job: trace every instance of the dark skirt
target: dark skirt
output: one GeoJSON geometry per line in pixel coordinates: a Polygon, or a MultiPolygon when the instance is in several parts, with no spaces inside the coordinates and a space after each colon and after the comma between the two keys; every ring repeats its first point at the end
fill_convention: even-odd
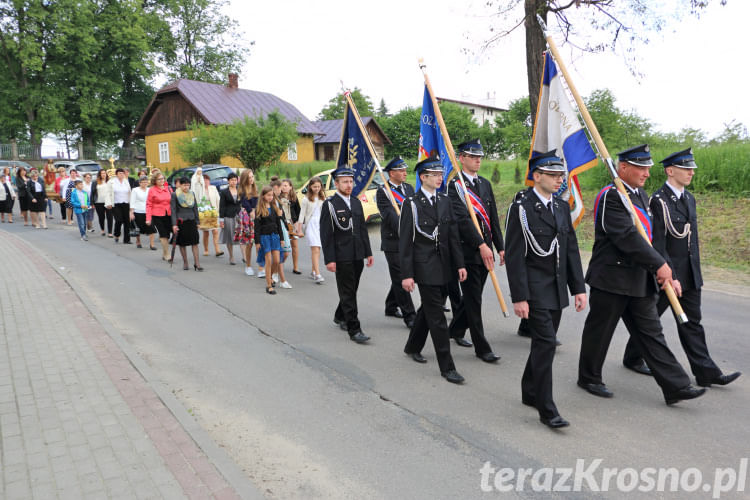
{"type": "Polygon", "coordinates": [[[160,238],[169,238],[172,231],[171,220],[171,216],[166,215],[164,216],[152,216],[152,225],[158,232],[160,238]]]}
{"type": "Polygon", "coordinates": [[[0,213],[3,213],[12,214],[14,204],[15,200],[9,196],[6,196],[6,200],[2,201],[0,201],[0,213]]]}
{"type": "Polygon", "coordinates": [[[179,230],[177,234],[177,244],[180,246],[188,246],[197,245],[199,242],[199,236],[196,221],[191,219],[189,220],[184,220],[179,226],[179,230]]]}
{"type": "Polygon", "coordinates": [[[22,211],[28,211],[30,208],[31,200],[30,196],[26,195],[28,196],[19,196],[18,198],[21,212],[22,211]]]}
{"type": "Polygon", "coordinates": [[[156,232],[156,230],[153,225],[153,220],[152,225],[148,225],[145,223],[146,219],[146,213],[139,213],[135,212],[134,214],[135,218],[135,222],[139,230],[142,235],[148,235],[152,234],[156,232]]]}
{"type": "Polygon", "coordinates": [[[44,212],[47,204],[47,198],[36,198],[37,202],[30,201],[28,209],[32,212],[41,213],[39,212],[44,212]]]}

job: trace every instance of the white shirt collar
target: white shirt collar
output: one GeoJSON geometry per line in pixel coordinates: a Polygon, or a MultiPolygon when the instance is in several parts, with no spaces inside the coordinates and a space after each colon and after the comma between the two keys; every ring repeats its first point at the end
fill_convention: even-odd
{"type": "Polygon", "coordinates": [[[432,197],[435,196],[436,196],[436,192],[431,193],[427,190],[426,190],[424,186],[421,186],[420,189],[422,193],[426,196],[428,200],[432,201],[432,197]]]}
{"type": "Polygon", "coordinates": [[[632,187],[624,181],[623,182],[621,178],[622,183],[627,187],[627,188],[630,192],[635,193],[637,192],[637,189],[632,187]]]}
{"type": "Polygon", "coordinates": [[[463,175],[467,178],[473,183],[476,183],[478,179],[478,174],[473,174],[473,175],[463,171],[463,175]]]}
{"type": "Polygon", "coordinates": [[[684,188],[680,189],[677,188],[667,181],[665,185],[669,186],[674,193],[679,200],[683,194],[684,190],[684,188]]]}
{"type": "Polygon", "coordinates": [[[338,191],[336,191],[336,194],[342,198],[346,203],[349,208],[351,208],[350,196],[346,196],[342,194],[338,191]]]}
{"type": "MultiPolygon", "coordinates": [[[[537,196],[545,207],[549,204],[553,203],[552,202],[553,196],[552,198],[551,194],[549,199],[544,198],[542,194],[535,188],[534,186],[533,191],[537,196]]],[[[553,208],[552,206],[551,209],[553,208]]]]}

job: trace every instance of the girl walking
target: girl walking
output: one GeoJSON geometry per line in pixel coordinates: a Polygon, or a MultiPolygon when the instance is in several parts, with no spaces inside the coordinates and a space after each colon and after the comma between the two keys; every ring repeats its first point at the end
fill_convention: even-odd
{"type": "Polygon", "coordinates": [[[301,208],[292,183],[291,179],[285,179],[281,181],[281,188],[280,200],[288,226],[288,230],[290,242],[293,265],[293,274],[301,274],[298,265],[298,237],[293,233],[297,232],[294,229],[299,218],[301,208]]]}
{"type": "Polygon", "coordinates": [[[304,198],[302,198],[300,217],[297,223],[298,227],[296,232],[303,232],[307,240],[311,250],[312,271],[310,277],[318,284],[322,283],[324,279],[320,273],[319,263],[321,250],[320,229],[319,223],[321,207],[326,198],[324,193],[321,179],[318,177],[314,177],[309,181],[307,192],[304,198]]]}
{"type": "Polygon", "coordinates": [[[265,186],[261,192],[256,210],[255,225],[256,234],[260,237],[261,252],[265,260],[266,293],[276,294],[272,277],[274,273],[278,273],[282,288],[292,288],[285,278],[280,262],[281,224],[285,224],[283,212],[277,203],[271,186],[265,186]]]}

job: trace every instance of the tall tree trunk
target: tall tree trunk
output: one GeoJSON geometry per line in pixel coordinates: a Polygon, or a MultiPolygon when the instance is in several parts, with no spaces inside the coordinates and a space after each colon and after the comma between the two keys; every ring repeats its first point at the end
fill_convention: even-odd
{"type": "Polygon", "coordinates": [[[546,23],[547,21],[547,0],[524,0],[525,16],[526,53],[528,86],[532,124],[534,123],[537,107],[544,60],[543,53],[546,49],[546,41],[542,30],[535,16],[539,14],[546,23]]]}

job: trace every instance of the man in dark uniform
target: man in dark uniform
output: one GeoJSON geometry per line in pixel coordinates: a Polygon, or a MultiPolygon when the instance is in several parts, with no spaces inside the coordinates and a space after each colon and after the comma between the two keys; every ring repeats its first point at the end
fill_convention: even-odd
{"type": "Polygon", "coordinates": [[[450,351],[448,326],[443,309],[446,296],[446,285],[451,279],[462,281],[467,277],[460,246],[456,223],[448,195],[436,192],[442,182],[443,168],[439,160],[431,157],[417,164],[416,171],[422,183],[420,191],[404,202],[400,225],[399,253],[401,262],[402,286],[406,292],[413,292],[416,282],[419,286],[421,304],[404,350],[406,354],[419,363],[425,363],[426,359],[420,354],[430,331],[440,371],[447,381],[460,384],[465,380],[456,370],[450,351]]]}
{"type": "Polygon", "coordinates": [[[450,325],[450,335],[460,346],[471,347],[472,343],[463,338],[468,326],[477,357],[488,363],[495,362],[501,358],[494,354],[484,334],[481,312],[482,294],[489,270],[494,266],[493,242],[498,252],[500,265],[504,264],[504,244],[499,222],[496,204],[491,184],[488,180],[478,175],[483,155],[483,147],[477,138],[457,145],[462,170],[459,174],[463,179],[468,193],[465,195],[457,179],[451,180],[448,190],[459,229],[459,233],[467,272],[467,279],[461,283],[462,296],[459,305],[453,312],[453,318],[450,325]],[[464,197],[473,202],[476,216],[482,231],[481,236],[471,220],[464,197]]]}
{"type": "MultiPolygon", "coordinates": [[[[668,179],[652,196],[649,204],[653,214],[654,248],[663,256],[671,268],[681,290],[680,302],[688,319],[684,324],[677,323],[679,338],[690,364],[691,370],[699,386],[725,385],[737,379],[742,373],[736,371],[725,376],[708,353],[704,329],[701,323],[701,295],[702,279],[700,261],[695,197],[685,188],[691,183],[696,167],[691,148],[674,153],[661,161],[668,179]]],[[[639,350],[631,338],[627,345],[623,362],[628,367],[640,367],[645,365],[639,350]]],[[[669,306],[667,296],[662,290],[657,303],[657,310],[660,317],[669,306]]],[[[629,330],[635,327],[630,317],[622,318],[629,330]]]]}
{"type": "Polygon", "coordinates": [[[335,273],[338,293],[340,299],[334,315],[334,322],[347,331],[351,340],[361,344],[366,342],[371,338],[363,334],[358,318],[357,293],[360,278],[364,265],[363,260],[366,259],[368,268],[374,264],[361,201],[352,195],[354,171],[346,167],[342,167],[332,172],[337,192],[326,200],[321,207],[320,234],[325,263],[328,270],[335,273]]]}
{"type": "Polygon", "coordinates": [[[385,315],[403,319],[408,328],[412,328],[416,314],[410,294],[402,289],[399,256],[399,217],[386,191],[390,189],[400,210],[405,199],[414,194],[414,188],[409,184],[405,182],[407,165],[403,159],[396,157],[387,164],[383,170],[387,172],[389,177],[389,182],[377,191],[376,199],[381,218],[380,230],[381,236],[381,249],[385,255],[391,280],[391,286],[385,301],[385,315]]]}
{"type": "MultiPolygon", "coordinates": [[[[595,239],[592,255],[586,275],[586,281],[590,286],[590,310],[584,325],[580,351],[578,385],[592,394],[602,397],[612,397],[612,393],[602,381],[602,368],[611,339],[620,317],[627,315],[634,320],[631,334],[663,392],[667,405],[701,396],[706,391],[692,386],[689,378],[666,344],[656,307],[658,283],[663,286],[673,283],[672,270],[661,255],[641,236],[634,225],[630,207],[613,185],[600,190],[595,203],[595,239]]],[[[619,153],[618,174],[625,186],[634,205],[638,221],[651,237],[651,219],[647,196],[642,189],[653,163],[646,144],[619,153]]]]}
{"type": "Polygon", "coordinates": [[[552,367],[556,346],[555,341],[562,311],[569,303],[566,286],[574,297],[575,311],[582,311],[586,305],[586,290],[576,235],[567,203],[553,196],[561,187],[566,170],[562,160],[552,151],[529,160],[529,171],[533,174],[534,186],[523,191],[510,206],[506,231],[506,270],[515,314],[526,321],[531,334],[531,348],[522,379],[522,402],[537,409],[542,423],[553,429],[570,425],[559,413],[552,396],[552,367]]]}

